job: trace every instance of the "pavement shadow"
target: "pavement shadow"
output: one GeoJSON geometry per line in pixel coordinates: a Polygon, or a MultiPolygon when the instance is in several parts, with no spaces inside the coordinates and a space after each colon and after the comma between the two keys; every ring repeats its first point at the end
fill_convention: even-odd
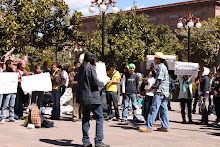
{"type": "Polygon", "coordinates": [[[83,147],[83,145],[75,144],[70,143],[74,140],[59,139],[55,140],[47,139],[39,139],[39,141],[50,144],[60,146],[68,146],[79,147],[83,147]]]}
{"type": "Polygon", "coordinates": [[[207,133],[207,134],[215,136],[220,136],[220,133],[207,133]]]}

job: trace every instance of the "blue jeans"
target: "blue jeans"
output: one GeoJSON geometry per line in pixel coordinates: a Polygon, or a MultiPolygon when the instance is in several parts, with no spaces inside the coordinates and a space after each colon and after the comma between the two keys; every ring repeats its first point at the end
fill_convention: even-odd
{"type": "Polygon", "coordinates": [[[4,98],[1,114],[1,119],[4,120],[6,119],[6,113],[8,106],[9,108],[9,120],[14,120],[14,108],[16,95],[12,93],[13,94],[8,94],[4,96],[4,98]]]}
{"type": "Polygon", "coordinates": [[[89,124],[90,116],[90,112],[93,112],[94,116],[93,118],[97,119],[96,120],[96,130],[95,145],[97,145],[102,144],[103,136],[103,126],[104,120],[102,108],[101,104],[93,104],[89,105],[82,105],[82,111],[83,115],[82,122],[83,140],[83,145],[86,146],[90,144],[89,134],[90,122],[89,124]]]}
{"type": "Polygon", "coordinates": [[[53,107],[52,114],[51,118],[54,119],[59,119],[60,117],[60,104],[61,92],[56,90],[57,89],[53,90],[52,89],[51,97],[52,95],[53,107]]]}
{"type": "Polygon", "coordinates": [[[157,115],[158,111],[160,112],[160,117],[162,128],[162,129],[169,130],[169,125],[168,112],[166,98],[163,96],[156,94],[155,94],[152,101],[152,105],[150,109],[150,111],[146,121],[145,128],[150,129],[148,130],[152,130],[153,128],[153,124],[157,115]]]}
{"type": "Polygon", "coordinates": [[[3,94],[0,94],[0,109],[1,107],[3,96],[3,94]]]}
{"type": "Polygon", "coordinates": [[[122,114],[122,119],[127,120],[128,112],[129,104],[130,100],[129,102],[130,98],[132,102],[133,114],[133,120],[136,120],[137,118],[137,105],[136,94],[126,94],[126,98],[124,100],[124,106],[122,114]]]}

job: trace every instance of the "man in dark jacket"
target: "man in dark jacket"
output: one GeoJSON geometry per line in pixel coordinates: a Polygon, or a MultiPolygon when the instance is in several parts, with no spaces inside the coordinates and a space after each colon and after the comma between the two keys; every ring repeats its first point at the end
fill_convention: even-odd
{"type": "Polygon", "coordinates": [[[76,101],[82,105],[82,110],[83,116],[82,120],[83,140],[83,145],[88,147],[92,147],[92,144],[90,143],[89,136],[89,131],[90,123],[89,125],[90,116],[90,112],[93,112],[94,116],[93,118],[97,119],[96,120],[96,131],[95,146],[98,147],[109,147],[109,145],[107,145],[102,142],[103,138],[103,126],[104,120],[102,108],[101,104],[101,100],[99,88],[100,87],[105,85],[101,82],[99,82],[97,76],[95,68],[95,62],[96,58],[95,54],[89,52],[85,54],[85,56],[84,61],[79,70],[78,75],[78,80],[77,78],[78,83],[77,90],[76,101]]]}
{"type": "Polygon", "coordinates": [[[203,73],[201,78],[200,81],[199,93],[200,97],[201,108],[202,114],[202,118],[200,123],[203,124],[208,124],[208,116],[207,105],[206,107],[209,95],[210,79],[208,76],[208,75],[210,71],[208,68],[204,67],[203,66],[203,70],[202,74],[203,73]]]}

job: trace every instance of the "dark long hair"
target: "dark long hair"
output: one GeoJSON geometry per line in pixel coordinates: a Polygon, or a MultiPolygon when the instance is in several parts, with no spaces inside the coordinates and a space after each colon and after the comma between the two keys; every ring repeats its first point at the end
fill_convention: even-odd
{"type": "Polygon", "coordinates": [[[83,68],[89,63],[94,66],[95,66],[96,59],[96,55],[90,52],[87,52],[85,55],[83,63],[82,62],[81,68],[83,68]]]}

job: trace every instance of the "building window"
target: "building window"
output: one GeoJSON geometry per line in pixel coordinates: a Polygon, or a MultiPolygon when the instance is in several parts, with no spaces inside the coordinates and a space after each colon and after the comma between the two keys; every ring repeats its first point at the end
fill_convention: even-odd
{"type": "Polygon", "coordinates": [[[205,13],[202,12],[196,12],[191,14],[195,16],[196,15],[201,15],[205,13]]]}
{"type": "Polygon", "coordinates": [[[175,18],[179,18],[179,15],[171,15],[167,18],[171,19],[175,18]]]}
{"type": "Polygon", "coordinates": [[[148,19],[150,20],[148,21],[154,21],[159,19],[156,17],[152,17],[148,19]]]}

